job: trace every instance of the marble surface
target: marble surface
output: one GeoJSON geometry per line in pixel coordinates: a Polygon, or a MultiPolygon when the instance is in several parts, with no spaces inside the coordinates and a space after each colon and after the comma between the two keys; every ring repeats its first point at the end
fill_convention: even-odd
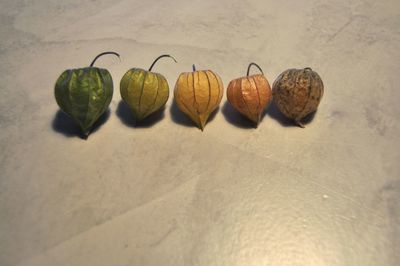
{"type": "Polygon", "coordinates": [[[398,0],[375,1],[370,0],[208,1],[139,1],[119,0],[66,1],[0,0],[0,266],[86,265],[398,265],[400,258],[400,159],[399,120],[400,4],[398,0]],[[179,72],[190,71],[193,63],[200,69],[211,69],[218,73],[226,86],[230,80],[244,75],[249,62],[258,62],[271,83],[286,68],[311,67],[320,74],[325,84],[325,93],[318,112],[305,129],[290,126],[272,106],[257,129],[252,128],[227,105],[225,95],[218,112],[202,132],[194,127],[176,110],[171,97],[163,114],[138,127],[134,127],[124,105],[120,104],[119,80],[130,67],[147,68],[156,56],[169,52],[177,58],[177,64],[167,59],[158,62],[154,70],[165,75],[172,90],[179,72]],[[113,49],[121,54],[121,62],[111,56],[102,58],[96,64],[109,70],[114,78],[115,93],[108,113],[86,141],[77,136],[77,129],[56,105],[53,93],[55,80],[65,69],[87,66],[96,54],[113,49]]]}

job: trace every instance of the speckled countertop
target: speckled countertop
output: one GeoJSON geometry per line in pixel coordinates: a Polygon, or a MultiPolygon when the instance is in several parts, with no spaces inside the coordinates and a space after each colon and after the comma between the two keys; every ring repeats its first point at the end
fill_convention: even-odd
{"type": "Polygon", "coordinates": [[[398,0],[260,1],[118,1],[114,0],[72,1],[1,0],[0,7],[0,266],[116,265],[398,265],[400,245],[400,120],[399,112],[400,6],[398,0]],[[147,68],[156,56],[165,53],[174,55],[179,63],[160,61],[154,70],[165,75],[172,90],[179,72],[190,71],[193,63],[200,69],[212,69],[220,75],[225,86],[230,80],[244,75],[249,62],[258,62],[271,83],[286,68],[311,67],[321,75],[325,85],[325,93],[318,112],[305,129],[290,126],[272,106],[257,129],[250,128],[226,103],[225,96],[218,112],[202,132],[191,125],[169,100],[163,114],[135,128],[125,107],[120,102],[119,81],[126,70],[132,67],[147,68]],[[115,92],[109,111],[86,142],[77,136],[77,129],[56,105],[53,93],[55,80],[64,69],[87,66],[97,53],[113,49],[121,54],[121,62],[112,57],[104,57],[96,64],[109,70],[114,78],[115,92]]]}

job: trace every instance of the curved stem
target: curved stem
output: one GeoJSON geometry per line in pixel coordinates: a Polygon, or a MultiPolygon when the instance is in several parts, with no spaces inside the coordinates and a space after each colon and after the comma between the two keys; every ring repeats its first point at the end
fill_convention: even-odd
{"type": "Polygon", "coordinates": [[[94,58],[90,65],[90,67],[93,67],[94,64],[98,58],[104,55],[111,54],[116,55],[119,59],[120,57],[120,55],[119,54],[115,52],[109,51],[110,52],[105,52],[101,53],[94,58]]]}
{"type": "Polygon", "coordinates": [[[305,128],[304,124],[299,120],[297,119],[293,121],[295,122],[294,123],[301,128],[305,128]]]}
{"type": "Polygon", "coordinates": [[[176,59],[170,55],[166,54],[164,55],[160,55],[162,56],[157,57],[151,65],[149,69],[149,71],[151,71],[156,62],[161,58],[165,57],[169,57],[173,59],[175,62],[176,63],[177,63],[176,59]]]}
{"type": "Polygon", "coordinates": [[[308,70],[312,71],[313,70],[309,67],[305,67],[307,68],[304,68],[304,70],[308,70]]]}
{"type": "Polygon", "coordinates": [[[197,71],[196,70],[195,64],[192,65],[193,72],[197,71]]]}
{"type": "Polygon", "coordinates": [[[252,65],[256,66],[260,71],[263,75],[263,72],[261,68],[257,64],[252,62],[252,63],[249,64],[247,71],[247,76],[249,76],[249,72],[252,65]]]}

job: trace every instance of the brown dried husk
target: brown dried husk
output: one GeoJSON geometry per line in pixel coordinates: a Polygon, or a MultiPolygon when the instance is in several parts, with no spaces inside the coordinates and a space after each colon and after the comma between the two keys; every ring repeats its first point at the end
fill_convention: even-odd
{"type": "Polygon", "coordinates": [[[324,86],[322,80],[318,74],[310,68],[306,68],[302,69],[289,69],[280,74],[273,84],[273,101],[281,112],[287,117],[293,120],[299,126],[304,127],[301,121],[306,116],[316,111],[324,93],[324,86]]]}

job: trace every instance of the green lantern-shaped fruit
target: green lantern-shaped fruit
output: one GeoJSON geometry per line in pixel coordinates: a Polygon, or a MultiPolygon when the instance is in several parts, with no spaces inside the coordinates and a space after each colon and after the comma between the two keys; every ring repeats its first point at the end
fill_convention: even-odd
{"type": "Polygon", "coordinates": [[[113,93],[113,83],[112,78],[108,70],[99,68],[93,66],[96,60],[101,56],[108,54],[113,54],[119,57],[119,54],[112,52],[104,52],[95,57],[89,67],[65,70],[60,76],[56,82],[55,89],[55,99],[61,110],[74,119],[79,125],[86,137],[88,136],[93,125],[107,109],[111,101],[113,93]]]}
{"type": "Polygon", "coordinates": [[[158,73],[151,72],[152,68],[159,59],[165,57],[170,57],[176,62],[175,58],[169,55],[161,55],[153,62],[148,71],[138,68],[133,68],[127,71],[120,81],[120,91],[122,99],[130,108],[137,122],[142,120],[151,114],[161,109],[166,103],[169,97],[169,86],[165,77],[158,73]]]}

